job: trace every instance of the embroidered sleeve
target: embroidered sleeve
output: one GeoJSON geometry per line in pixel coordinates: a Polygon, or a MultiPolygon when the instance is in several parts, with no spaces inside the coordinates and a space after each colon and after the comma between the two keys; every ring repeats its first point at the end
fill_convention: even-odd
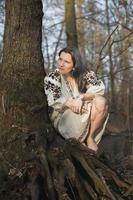
{"type": "Polygon", "coordinates": [[[91,92],[92,94],[96,94],[103,95],[105,90],[105,87],[103,82],[97,78],[96,74],[92,71],[88,72],[87,72],[84,78],[85,78],[86,84],[86,88],[88,93],[91,92]]]}
{"type": "Polygon", "coordinates": [[[66,101],[65,97],[63,95],[62,97],[61,90],[61,84],[60,75],[58,71],[57,70],[51,73],[47,76],[44,79],[44,87],[45,93],[47,97],[48,105],[52,107],[56,110],[61,110],[63,105],[66,101]]]}

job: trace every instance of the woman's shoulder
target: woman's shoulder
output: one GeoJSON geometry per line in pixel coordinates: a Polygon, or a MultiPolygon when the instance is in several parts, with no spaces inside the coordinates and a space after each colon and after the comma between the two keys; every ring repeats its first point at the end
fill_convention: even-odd
{"type": "Polygon", "coordinates": [[[60,73],[58,69],[55,70],[51,72],[47,75],[44,77],[44,83],[46,84],[50,84],[60,86],[61,78],[61,77],[60,73]]]}
{"type": "Polygon", "coordinates": [[[92,79],[96,77],[96,73],[94,71],[90,70],[86,70],[83,74],[83,79],[85,79],[92,78],[92,79]]]}
{"type": "Polygon", "coordinates": [[[47,80],[52,80],[59,81],[61,77],[60,74],[59,70],[57,69],[53,70],[55,71],[50,72],[46,75],[44,79],[47,80]]]}
{"type": "Polygon", "coordinates": [[[83,78],[87,83],[92,83],[90,84],[97,85],[98,84],[99,85],[101,81],[100,80],[99,81],[95,72],[91,70],[88,70],[84,73],[83,78]]]}

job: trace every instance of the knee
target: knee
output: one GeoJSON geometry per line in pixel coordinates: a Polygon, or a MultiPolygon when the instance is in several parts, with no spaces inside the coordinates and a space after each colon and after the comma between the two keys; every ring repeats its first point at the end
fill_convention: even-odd
{"type": "Polygon", "coordinates": [[[108,104],[106,98],[100,95],[98,95],[94,98],[93,102],[96,108],[99,112],[107,112],[108,110],[108,104]]]}

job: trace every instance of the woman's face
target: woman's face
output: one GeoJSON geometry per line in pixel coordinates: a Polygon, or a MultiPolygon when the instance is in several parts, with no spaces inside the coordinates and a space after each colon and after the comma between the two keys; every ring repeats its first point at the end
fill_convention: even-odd
{"type": "Polygon", "coordinates": [[[70,54],[65,52],[62,52],[59,57],[58,62],[58,66],[59,70],[62,75],[68,75],[66,76],[70,75],[72,70],[74,66],[73,67],[73,62],[72,58],[70,54]]]}

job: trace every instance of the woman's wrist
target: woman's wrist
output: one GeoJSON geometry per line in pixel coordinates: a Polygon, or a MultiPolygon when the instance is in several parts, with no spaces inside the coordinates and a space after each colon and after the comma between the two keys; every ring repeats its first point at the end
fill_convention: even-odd
{"type": "Polygon", "coordinates": [[[81,94],[79,97],[79,99],[83,100],[81,101],[93,100],[95,98],[96,94],[88,93],[83,93],[85,94],[81,94]]]}
{"type": "Polygon", "coordinates": [[[72,99],[67,99],[65,103],[64,102],[64,106],[68,107],[69,108],[72,102],[72,99]]]}
{"type": "Polygon", "coordinates": [[[82,95],[79,95],[78,99],[84,101],[84,94],[80,94],[82,95]]]}

